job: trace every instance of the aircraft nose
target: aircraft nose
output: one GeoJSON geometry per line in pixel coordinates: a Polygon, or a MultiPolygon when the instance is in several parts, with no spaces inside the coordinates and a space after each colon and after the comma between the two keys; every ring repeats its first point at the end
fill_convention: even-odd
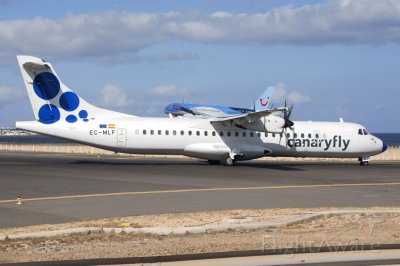
{"type": "Polygon", "coordinates": [[[388,147],[389,146],[385,143],[382,143],[382,152],[386,151],[388,147]]]}

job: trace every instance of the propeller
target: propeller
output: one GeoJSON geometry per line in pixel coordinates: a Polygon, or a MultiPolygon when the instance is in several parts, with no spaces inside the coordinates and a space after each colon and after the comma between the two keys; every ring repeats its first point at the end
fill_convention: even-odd
{"type": "Polygon", "coordinates": [[[283,127],[284,129],[288,128],[288,127],[292,129],[291,127],[295,124],[290,120],[290,118],[293,108],[293,103],[290,108],[287,108],[287,104],[285,99],[285,104],[284,119],[285,123],[283,127]]]}
{"type": "MultiPolygon", "coordinates": [[[[285,122],[283,127],[282,132],[279,143],[281,142],[282,134],[285,134],[285,138],[287,135],[287,128],[289,128],[292,130],[294,130],[295,129],[291,127],[294,125],[293,121],[290,120],[290,118],[293,108],[293,103],[290,108],[287,108],[287,103],[285,98],[285,105],[284,103],[285,108],[284,113],[284,122],[285,122]]],[[[288,149],[288,141],[286,141],[286,149],[288,149]]]]}

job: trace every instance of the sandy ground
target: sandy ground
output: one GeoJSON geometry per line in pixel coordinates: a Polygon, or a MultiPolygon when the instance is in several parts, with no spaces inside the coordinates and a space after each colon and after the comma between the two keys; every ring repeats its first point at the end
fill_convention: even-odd
{"type": "MultiPolygon", "coordinates": [[[[115,234],[95,233],[87,235],[79,235],[49,239],[41,239],[13,241],[9,240],[0,242],[0,263],[30,261],[122,257],[164,255],[213,252],[244,250],[254,250],[296,248],[300,250],[313,247],[324,246],[372,245],[376,248],[383,244],[400,244],[400,208],[382,208],[352,209],[350,210],[379,211],[397,211],[397,213],[377,213],[334,215],[329,215],[288,226],[272,228],[263,228],[248,230],[229,230],[217,233],[158,236],[151,235],[115,234]]],[[[239,210],[155,215],[151,215],[106,219],[65,224],[33,226],[20,228],[0,229],[0,235],[45,231],[86,226],[105,227],[116,227],[127,226],[139,228],[144,227],[171,226],[191,226],[225,224],[249,223],[267,221],[309,213],[330,210],[335,211],[340,209],[332,208],[328,209],[279,209],[257,210],[239,210]]]]}

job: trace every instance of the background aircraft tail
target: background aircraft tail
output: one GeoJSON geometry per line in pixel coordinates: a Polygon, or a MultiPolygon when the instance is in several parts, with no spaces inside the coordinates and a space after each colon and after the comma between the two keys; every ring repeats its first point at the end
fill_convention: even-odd
{"type": "Polygon", "coordinates": [[[128,115],[99,108],[92,105],[87,102],[63,84],[54,70],[50,63],[36,57],[19,55],[17,58],[23,79],[36,120],[45,124],[52,124],[60,121],[64,121],[70,123],[74,123],[80,121],[87,122],[98,117],[128,116],[128,115]]]}
{"type": "Polygon", "coordinates": [[[270,109],[272,109],[274,104],[273,105],[272,98],[271,98],[274,91],[274,87],[268,87],[259,98],[255,101],[254,106],[254,110],[257,111],[262,111],[270,109]]]}

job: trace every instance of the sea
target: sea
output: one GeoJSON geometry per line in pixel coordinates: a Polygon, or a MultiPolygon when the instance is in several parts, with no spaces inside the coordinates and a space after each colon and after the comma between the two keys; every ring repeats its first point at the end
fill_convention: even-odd
{"type": "MultiPolygon", "coordinates": [[[[73,144],[74,142],[60,138],[42,135],[34,134],[36,135],[11,135],[13,136],[0,135],[0,143],[21,144],[73,144]]],[[[385,143],[390,146],[400,146],[400,133],[371,133],[379,138],[385,143]]]]}

